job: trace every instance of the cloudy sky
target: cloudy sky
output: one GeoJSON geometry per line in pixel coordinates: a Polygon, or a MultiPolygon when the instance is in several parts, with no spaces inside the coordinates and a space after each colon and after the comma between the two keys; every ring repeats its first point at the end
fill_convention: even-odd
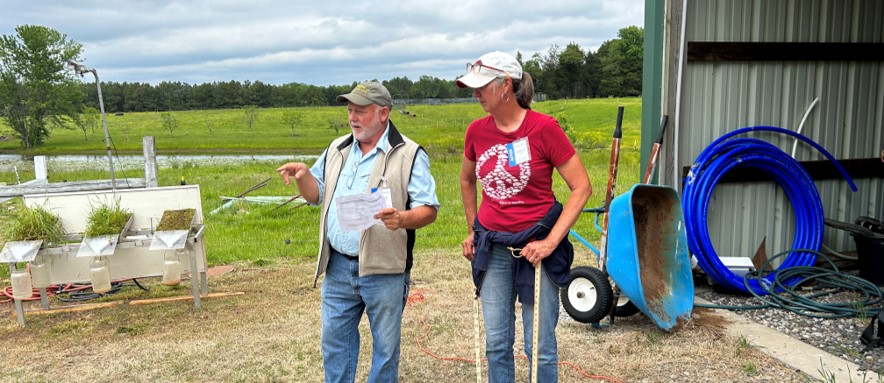
{"type": "Polygon", "coordinates": [[[16,25],[42,25],[55,29],[83,45],[83,63],[97,70],[102,81],[158,83],[162,81],[178,81],[194,84],[217,81],[246,80],[277,84],[296,82],[323,86],[348,84],[369,79],[387,80],[401,75],[416,81],[422,74],[452,80],[462,73],[465,63],[489,51],[521,52],[526,59],[536,52],[545,53],[554,44],[563,47],[572,41],[593,52],[605,41],[615,38],[619,29],[630,25],[643,26],[643,0],[539,0],[527,1],[423,0],[357,1],[319,0],[256,1],[206,0],[122,0],[16,1],[4,0],[0,17],[0,35],[14,35],[16,25]]]}

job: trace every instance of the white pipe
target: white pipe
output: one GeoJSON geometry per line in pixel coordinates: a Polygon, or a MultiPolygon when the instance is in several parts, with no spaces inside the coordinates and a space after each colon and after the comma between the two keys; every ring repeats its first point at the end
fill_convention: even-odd
{"type": "Polygon", "coordinates": [[[681,17],[679,51],[679,65],[677,77],[674,119],[673,148],[673,184],[677,192],[680,191],[681,184],[680,179],[679,142],[680,126],[682,82],[684,69],[686,65],[684,61],[686,57],[685,46],[686,42],[686,38],[685,34],[687,18],[687,0],[683,0],[682,4],[681,17]]]}
{"type": "MultiPolygon", "coordinates": [[[[818,102],[820,97],[817,97],[808,108],[800,122],[797,133],[801,134],[803,127],[808,116],[811,111],[818,102]]],[[[793,144],[791,155],[793,159],[795,158],[797,146],[799,139],[795,137],[795,141],[793,144]]]]}

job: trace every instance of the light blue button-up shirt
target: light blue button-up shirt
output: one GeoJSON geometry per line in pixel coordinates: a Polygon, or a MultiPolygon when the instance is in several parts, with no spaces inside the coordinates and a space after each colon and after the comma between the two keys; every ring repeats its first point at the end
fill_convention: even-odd
{"type": "MultiPolygon", "coordinates": [[[[363,155],[356,139],[354,143],[340,173],[335,192],[333,198],[364,193],[368,186],[369,178],[380,150],[387,154],[389,148],[388,137],[389,123],[374,149],[363,155]]],[[[440,207],[435,191],[435,182],[430,172],[429,158],[425,151],[419,149],[414,163],[410,180],[407,188],[408,194],[412,202],[411,208],[424,205],[436,208],[440,207]]],[[[337,208],[335,203],[331,203],[328,210],[327,223],[327,238],[331,246],[337,250],[347,255],[354,256],[358,255],[360,231],[346,231],[341,229],[337,215],[337,208]]],[[[322,204],[325,183],[323,170],[325,166],[326,152],[323,152],[311,168],[311,173],[318,182],[319,198],[318,204],[322,204]]]]}

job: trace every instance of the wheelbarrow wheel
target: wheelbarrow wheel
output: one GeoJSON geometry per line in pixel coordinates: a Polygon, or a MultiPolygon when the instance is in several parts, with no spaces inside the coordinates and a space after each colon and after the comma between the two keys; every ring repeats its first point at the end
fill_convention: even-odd
{"type": "Polygon", "coordinates": [[[579,266],[570,271],[567,284],[561,289],[560,294],[562,304],[568,314],[577,321],[583,323],[597,323],[609,313],[613,305],[613,292],[612,287],[606,275],[598,269],[590,266],[579,266]]]}
{"type": "Polygon", "coordinates": [[[616,306],[614,308],[614,315],[618,317],[628,317],[637,314],[640,310],[627,297],[621,294],[618,299],[616,306]]]}

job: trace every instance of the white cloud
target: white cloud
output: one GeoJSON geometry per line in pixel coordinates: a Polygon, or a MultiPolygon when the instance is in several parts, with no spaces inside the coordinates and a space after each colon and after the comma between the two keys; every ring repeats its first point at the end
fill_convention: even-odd
{"type": "Polygon", "coordinates": [[[615,38],[619,28],[643,23],[643,0],[558,0],[502,2],[492,1],[314,1],[191,1],[175,0],[155,1],[121,0],[115,1],[83,0],[74,2],[51,1],[19,2],[0,13],[0,34],[14,34],[14,27],[23,24],[44,25],[57,30],[83,45],[83,61],[98,70],[103,80],[121,82],[142,82],[179,81],[195,84],[214,81],[249,80],[277,84],[296,82],[324,85],[342,85],[371,78],[384,80],[403,75],[415,80],[422,75],[451,79],[460,74],[464,63],[492,50],[520,51],[526,59],[536,52],[545,53],[553,43],[562,47],[574,41],[584,49],[595,50],[602,42],[615,38]]]}

